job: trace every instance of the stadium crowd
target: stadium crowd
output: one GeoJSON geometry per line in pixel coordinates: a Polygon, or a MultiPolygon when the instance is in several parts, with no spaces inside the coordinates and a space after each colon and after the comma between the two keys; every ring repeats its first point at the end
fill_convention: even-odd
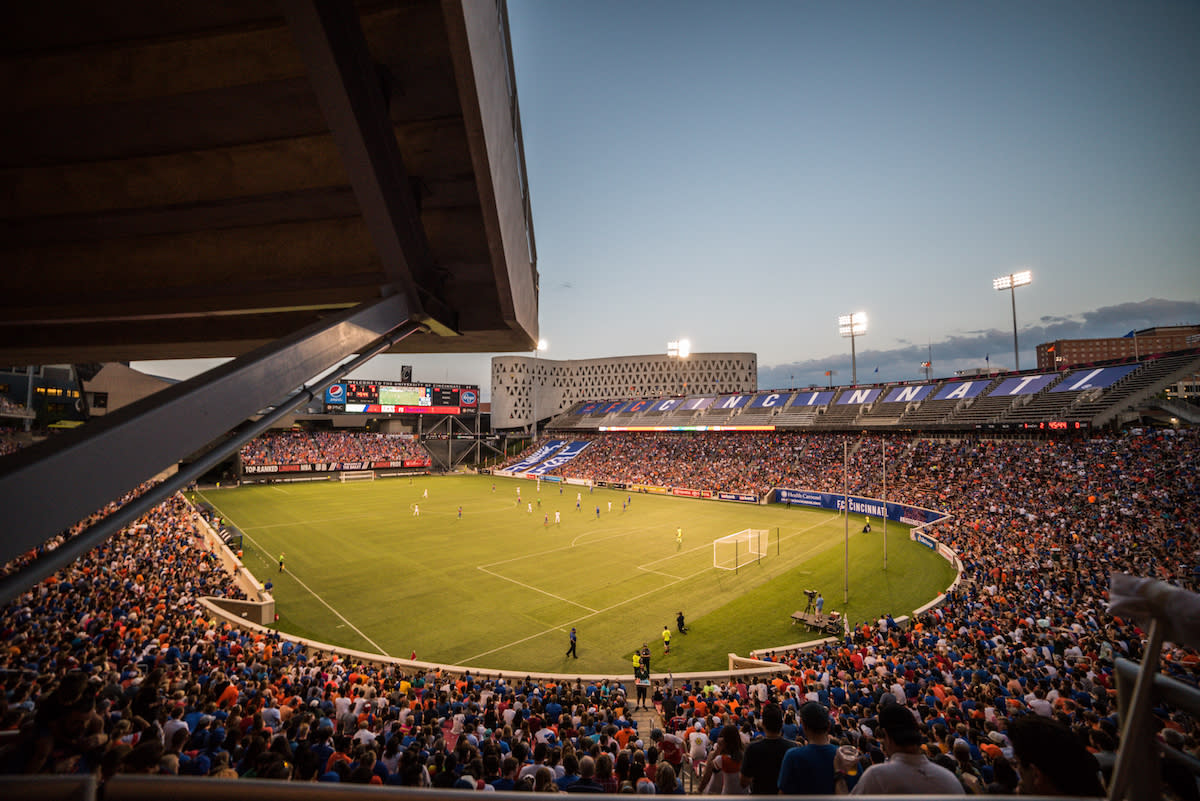
{"type": "Polygon", "coordinates": [[[348,431],[293,431],[289,432],[270,432],[254,439],[242,447],[240,455],[244,465],[296,464],[330,462],[395,461],[428,458],[428,453],[416,438],[410,436],[348,431]]]}
{"type": "MultiPolygon", "coordinates": [[[[5,647],[0,660],[6,694],[0,731],[13,732],[0,751],[3,772],[171,773],[447,787],[615,792],[744,791],[889,792],[923,779],[922,792],[1050,791],[1098,792],[1096,773],[1110,767],[1119,744],[1112,665],[1115,656],[1140,657],[1144,634],[1134,621],[1109,616],[1104,606],[1109,574],[1119,570],[1197,589],[1200,438],[1194,432],[1066,440],[926,440],[900,437],[853,439],[857,495],[879,495],[873,468],[882,441],[888,449],[888,498],[948,511],[954,516],[933,532],[961,554],[967,579],[943,604],[901,627],[882,609],[877,620],[861,621],[836,645],[769,654],[780,670],[769,680],[693,683],[665,680],[652,688],[661,723],[649,732],[633,726],[620,677],[590,684],[404,672],[393,666],[360,664],[215,623],[198,608],[196,597],[237,593],[196,537],[188,508],[178,497],[0,612],[5,647]],[[853,745],[858,754],[835,757],[838,745],[853,745]]],[[[709,436],[617,435],[596,439],[569,470],[594,469],[593,478],[683,486],[703,475],[740,485],[840,490],[842,439],[834,434],[709,436]]],[[[1159,738],[1200,757],[1200,731],[1186,715],[1158,708],[1159,738]]],[[[1164,672],[1195,686],[1200,678],[1200,659],[1194,650],[1170,645],[1163,653],[1164,672]]],[[[1194,777],[1169,777],[1177,797],[1197,798],[1194,777]]]]}

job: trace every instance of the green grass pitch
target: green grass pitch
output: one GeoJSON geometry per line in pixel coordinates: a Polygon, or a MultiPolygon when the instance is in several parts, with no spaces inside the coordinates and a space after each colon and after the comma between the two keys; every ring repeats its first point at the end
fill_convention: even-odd
{"type": "Polygon", "coordinates": [[[909,540],[907,526],[888,525],[888,570],[883,571],[882,525],[875,520],[873,533],[861,534],[862,518],[850,517],[850,604],[843,605],[844,526],[842,517],[827,511],[633,494],[621,491],[542,483],[485,476],[423,477],[344,483],[322,482],[249,486],[199,493],[245,534],[244,563],[261,581],[273,580],[281,631],[354,649],[488,669],[615,674],[629,672],[632,652],[648,641],[654,672],[725,669],[727,654],[814,638],[789,620],[792,612],[805,606],[804,588],[821,590],[828,610],[844,611],[852,621],[876,618],[882,611],[902,615],[932,599],[953,581],[953,568],[934,552],[909,540]],[[713,539],[747,528],[770,529],[768,556],[735,572],[713,568],[713,539]],[[578,628],[578,659],[565,658],[570,627],[578,628]],[[692,631],[686,636],[675,633],[675,615],[682,609],[692,631]],[[665,625],[672,629],[671,654],[664,657],[660,633],[665,625]],[[286,552],[286,572],[278,573],[279,552],[286,552]],[[676,527],[683,527],[682,545],[676,543],[676,527]]]}

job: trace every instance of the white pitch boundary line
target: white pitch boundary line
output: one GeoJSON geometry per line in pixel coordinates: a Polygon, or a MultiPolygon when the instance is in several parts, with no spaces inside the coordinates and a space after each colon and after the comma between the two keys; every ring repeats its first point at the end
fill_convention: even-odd
{"type": "MultiPolygon", "coordinates": [[[[538,558],[545,555],[565,550],[569,550],[575,547],[574,540],[572,543],[542,551],[534,553],[525,554],[507,559],[486,563],[483,567],[491,567],[531,559],[538,558]]],[[[616,534],[597,541],[598,543],[608,539],[614,539],[629,536],[627,532],[626,533],[616,534]]],[[[551,524],[552,527],[557,524],[551,524]]]]}
{"type": "MultiPolygon", "coordinates": [[[[462,662],[467,663],[537,638],[556,631],[562,631],[564,626],[577,624],[595,616],[603,614],[662,590],[680,582],[689,580],[713,570],[711,565],[682,578],[675,578],[670,582],[662,586],[654,588],[638,595],[627,598],[606,608],[598,610],[592,610],[592,614],[582,616],[567,622],[559,626],[552,626],[529,636],[505,644],[484,652],[466,658],[462,662]]],[[[792,532],[787,538],[802,534],[824,524],[819,523],[807,528],[792,532]]],[[[505,578],[489,571],[484,571],[501,578],[505,578]]],[[[581,606],[583,605],[567,601],[574,605],[581,606]]]]}
{"type": "Polygon", "coordinates": [[[520,581],[500,574],[490,570],[483,566],[477,566],[477,569],[499,579],[511,582],[525,588],[548,596],[555,599],[587,610],[591,613],[597,611],[583,604],[578,603],[530,585],[520,581]]]}
{"type": "Polygon", "coordinates": [[[712,570],[711,566],[684,577],[676,579],[662,586],[653,588],[641,594],[629,597],[617,603],[600,610],[592,610],[592,614],[582,616],[569,621],[561,626],[552,626],[529,636],[467,658],[464,662],[469,662],[528,641],[555,631],[561,631],[563,626],[575,624],[594,616],[603,614],[652,594],[660,592],[664,589],[680,582],[689,580],[712,570]]]}
{"type": "MultiPolygon", "coordinates": [[[[288,575],[349,627],[377,650],[381,655],[390,656],[386,651],[339,612],[293,573],[289,571],[288,575]]],[[[243,530],[243,535],[252,542],[259,551],[266,553],[261,545],[243,530]]],[[[226,514],[202,493],[200,494],[225,518],[226,514]]]]}

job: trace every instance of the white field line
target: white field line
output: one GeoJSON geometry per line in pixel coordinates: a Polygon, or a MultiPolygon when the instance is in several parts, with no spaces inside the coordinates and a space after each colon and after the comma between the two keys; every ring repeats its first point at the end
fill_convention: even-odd
{"type": "MultiPolygon", "coordinates": [[[[287,571],[289,576],[327,608],[339,619],[376,649],[379,654],[389,655],[386,651],[345,617],[291,571],[287,571]]],[[[243,534],[260,552],[265,553],[261,545],[243,530],[243,534]]],[[[218,508],[207,496],[202,496],[225,518],[225,513],[218,508]]]]}
{"type": "Polygon", "coordinates": [[[591,610],[591,613],[566,622],[559,626],[555,625],[531,635],[472,656],[465,659],[464,664],[528,641],[552,632],[559,631],[564,627],[579,623],[597,615],[601,615],[652,594],[657,593],[675,584],[689,580],[712,570],[711,566],[705,568],[690,575],[676,579],[662,586],[653,588],[641,594],[629,597],[608,607],[598,610],[591,610]]]}
{"type": "Polygon", "coordinates": [[[590,612],[595,612],[595,610],[585,605],[554,594],[517,580],[492,571],[483,566],[477,566],[477,569],[499,579],[510,582],[522,587],[572,605],[577,606],[590,612]]]}
{"type": "MultiPolygon", "coordinates": [[[[481,567],[491,567],[534,558],[539,558],[545,555],[565,550],[572,550],[575,546],[575,540],[572,543],[534,553],[525,554],[507,559],[487,563],[481,567]]],[[[628,532],[625,532],[600,539],[594,542],[602,542],[608,539],[613,539],[628,536],[628,532]]],[[[553,528],[553,522],[549,528],[553,528]]],[[[608,529],[600,529],[603,531],[608,529]]]]}
{"type": "MultiPolygon", "coordinates": [[[[478,659],[537,638],[549,633],[562,630],[566,626],[575,625],[597,615],[601,615],[650,595],[661,591],[675,584],[695,578],[712,570],[712,566],[708,566],[685,577],[672,577],[672,581],[662,586],[654,588],[638,595],[626,598],[619,602],[599,610],[592,610],[591,614],[582,616],[564,623],[560,626],[551,626],[528,636],[466,658],[462,663],[467,664],[478,659]]],[[[790,533],[787,538],[802,534],[824,524],[818,523],[812,526],[790,533]]],[[[501,578],[505,578],[487,570],[484,571],[501,578]]],[[[574,602],[567,602],[579,606],[583,606],[574,602]]],[[[481,565],[478,569],[485,570],[481,565]]],[[[649,562],[645,564],[653,564],[656,562],[649,562]]]]}

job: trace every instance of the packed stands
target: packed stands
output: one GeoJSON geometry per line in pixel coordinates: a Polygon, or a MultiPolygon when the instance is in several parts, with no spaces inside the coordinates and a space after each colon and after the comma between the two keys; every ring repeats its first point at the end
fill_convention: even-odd
{"type": "Polygon", "coordinates": [[[418,440],[408,436],[349,431],[289,431],[285,432],[269,432],[247,443],[241,450],[241,458],[244,465],[298,464],[328,462],[350,462],[384,460],[427,459],[428,453],[418,440]]]}
{"type": "MultiPolygon", "coordinates": [[[[85,557],[0,610],[0,677],[6,689],[0,767],[4,773],[84,773],[106,780],[122,772],[440,787],[513,789],[581,784],[615,792],[649,778],[660,792],[695,788],[727,726],[745,742],[759,739],[764,703],[781,705],[784,737],[802,739],[799,709],[810,700],[825,710],[833,742],[857,745],[860,775],[882,759],[879,713],[895,701],[913,711],[926,755],[962,780],[1014,793],[1025,728],[1043,719],[1061,735],[1054,754],[1078,748],[1104,770],[1120,747],[1111,667],[1115,656],[1140,657],[1145,633],[1133,622],[1105,611],[1107,579],[1114,570],[1155,577],[1194,591],[1200,584],[1200,481],[1194,468],[1200,454],[1196,431],[1150,433],[1051,440],[922,439],[898,435],[856,438],[853,492],[878,496],[879,480],[870,466],[882,445],[888,449],[888,498],[950,511],[939,533],[962,557],[968,579],[939,606],[901,627],[882,609],[878,620],[857,621],[843,641],[809,650],[766,653],[779,672],[770,679],[655,682],[656,730],[635,729],[620,676],[605,681],[509,680],[358,664],[213,622],[197,608],[198,595],[237,595],[212,553],[201,545],[189,509],[178,495],[85,557]]],[[[705,481],[752,487],[782,484],[835,489],[842,482],[840,434],[621,434],[599,437],[565,468],[632,481],[637,470],[656,482],[705,481]]],[[[1160,707],[1160,737],[1195,755],[1200,748],[1196,720],[1160,707]]],[[[1163,651],[1163,672],[1194,686],[1200,681],[1200,655],[1170,643],[1163,651]]],[[[280,451],[299,453],[291,440],[280,451]]]]}

